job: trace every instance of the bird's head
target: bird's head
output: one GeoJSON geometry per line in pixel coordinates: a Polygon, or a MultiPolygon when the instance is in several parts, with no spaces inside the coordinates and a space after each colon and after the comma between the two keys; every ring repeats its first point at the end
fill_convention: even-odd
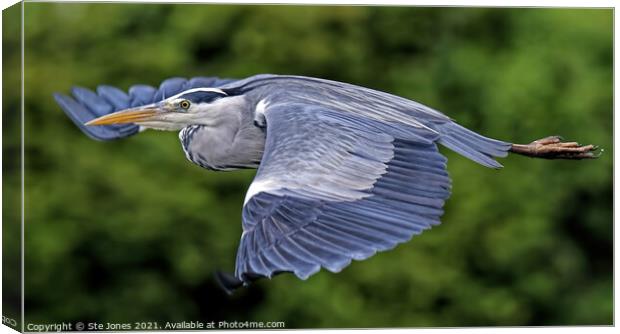
{"type": "Polygon", "coordinates": [[[179,130],[190,125],[215,125],[225,108],[236,103],[225,91],[215,88],[194,88],[180,93],[165,99],[159,102],[127,109],[112,113],[92,120],[86,123],[86,125],[107,125],[129,123],[134,123],[147,128],[172,131],[179,130]]]}

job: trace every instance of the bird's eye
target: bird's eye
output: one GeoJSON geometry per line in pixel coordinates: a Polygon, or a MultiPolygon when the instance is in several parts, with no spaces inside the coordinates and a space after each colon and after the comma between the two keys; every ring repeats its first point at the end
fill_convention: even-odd
{"type": "Polygon", "coordinates": [[[190,106],[190,102],[188,100],[184,100],[180,102],[179,106],[183,109],[187,110],[190,106]]]}

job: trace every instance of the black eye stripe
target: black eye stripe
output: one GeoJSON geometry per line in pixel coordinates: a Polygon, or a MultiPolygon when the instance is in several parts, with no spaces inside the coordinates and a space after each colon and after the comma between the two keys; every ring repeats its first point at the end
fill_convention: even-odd
{"type": "Polygon", "coordinates": [[[181,99],[185,99],[193,103],[208,103],[218,99],[227,95],[220,93],[216,92],[204,91],[198,91],[196,92],[188,93],[181,96],[180,97],[181,99]]]}

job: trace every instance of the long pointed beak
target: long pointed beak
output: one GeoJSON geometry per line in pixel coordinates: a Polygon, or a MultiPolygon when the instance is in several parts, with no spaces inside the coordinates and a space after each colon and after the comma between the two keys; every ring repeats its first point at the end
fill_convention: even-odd
{"type": "Polygon", "coordinates": [[[123,110],[99,117],[88,122],[84,124],[88,126],[95,125],[108,125],[113,124],[134,123],[149,120],[155,116],[155,115],[160,114],[161,110],[156,104],[152,104],[123,110]]]}

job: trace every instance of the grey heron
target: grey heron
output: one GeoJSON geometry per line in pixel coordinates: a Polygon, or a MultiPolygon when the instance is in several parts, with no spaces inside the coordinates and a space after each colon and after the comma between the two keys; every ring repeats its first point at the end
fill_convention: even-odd
{"type": "Polygon", "coordinates": [[[323,268],[338,273],[354,260],[364,260],[378,252],[388,250],[439,223],[443,205],[451,192],[451,182],[446,169],[447,160],[437,149],[440,144],[486,167],[502,168],[495,158],[506,156],[511,152],[532,157],[574,159],[596,158],[596,146],[561,141],[557,136],[548,137],[523,146],[485,137],[458,124],[442,113],[417,102],[380,91],[340,82],[308,77],[284,75],[257,75],[240,80],[199,77],[190,79],[176,78],[165,80],[158,89],[144,85],[132,86],[127,93],[110,86],[99,86],[95,92],[82,88],[73,88],[73,97],[56,94],[55,99],[66,113],[84,133],[97,140],[110,140],[131,136],[143,129],[178,131],[183,150],[190,161],[206,169],[224,171],[245,168],[259,168],[247,192],[242,211],[242,232],[234,274],[220,275],[220,280],[228,290],[243,285],[257,278],[289,272],[304,280],[323,268]]]}

